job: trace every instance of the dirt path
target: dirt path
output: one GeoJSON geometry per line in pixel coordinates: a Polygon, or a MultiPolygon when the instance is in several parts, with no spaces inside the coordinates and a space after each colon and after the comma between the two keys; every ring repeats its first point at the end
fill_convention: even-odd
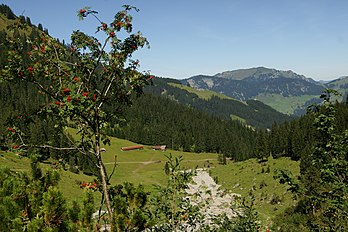
{"type": "MultiPolygon", "coordinates": [[[[161,163],[161,161],[159,160],[155,160],[157,161],[133,161],[135,162],[131,161],[119,162],[118,160],[116,163],[119,164],[142,164],[146,165],[150,164],[161,163]]],[[[107,162],[109,163],[104,163],[104,165],[113,165],[114,163],[114,162],[107,162]]]]}
{"type": "MultiPolygon", "coordinates": [[[[146,165],[151,164],[160,163],[163,161],[159,160],[156,160],[152,161],[118,161],[115,163],[119,164],[144,164],[146,165]]],[[[183,162],[195,162],[210,161],[217,160],[215,159],[201,159],[199,160],[183,160],[183,162]]],[[[108,163],[104,163],[104,165],[113,165],[114,163],[115,162],[106,162],[108,163]]]]}

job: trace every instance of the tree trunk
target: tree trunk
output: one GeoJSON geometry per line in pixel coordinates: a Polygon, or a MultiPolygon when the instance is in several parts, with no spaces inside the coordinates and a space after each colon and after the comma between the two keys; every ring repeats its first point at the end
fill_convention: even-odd
{"type": "Polygon", "coordinates": [[[105,199],[107,209],[110,216],[110,219],[112,215],[112,211],[110,199],[108,192],[107,185],[107,176],[106,171],[104,166],[99,152],[98,153],[98,164],[100,172],[102,183],[102,187],[105,199]]]}
{"type": "Polygon", "coordinates": [[[107,185],[108,179],[106,171],[104,166],[103,163],[100,151],[100,136],[98,116],[98,111],[96,111],[96,122],[95,141],[95,155],[98,161],[98,166],[101,178],[102,184],[102,189],[104,194],[106,206],[109,214],[110,219],[112,216],[112,210],[111,206],[110,197],[108,193],[107,185]]]}

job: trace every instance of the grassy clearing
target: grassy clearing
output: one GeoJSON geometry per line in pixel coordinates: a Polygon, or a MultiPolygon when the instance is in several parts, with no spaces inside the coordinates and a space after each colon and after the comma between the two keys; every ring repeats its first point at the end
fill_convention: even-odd
{"type": "Polygon", "coordinates": [[[241,122],[242,124],[246,124],[246,119],[240,117],[236,115],[230,115],[231,119],[237,121],[241,122]]]}
{"type": "Polygon", "coordinates": [[[210,153],[200,153],[200,154],[176,151],[171,150],[163,151],[154,150],[149,146],[144,146],[144,149],[138,150],[122,151],[120,147],[139,145],[125,140],[111,138],[111,142],[112,146],[106,146],[106,151],[103,155],[103,160],[107,169],[108,173],[110,173],[114,167],[114,161],[116,156],[117,164],[115,172],[110,181],[113,184],[119,184],[128,181],[137,184],[143,184],[148,190],[154,184],[158,184],[162,185],[166,183],[167,178],[164,174],[163,168],[167,160],[166,156],[173,155],[174,157],[183,156],[184,160],[181,165],[185,168],[206,167],[209,161],[210,165],[217,164],[217,155],[210,153]]]}
{"type": "Polygon", "coordinates": [[[216,96],[222,99],[223,99],[236,100],[223,94],[217,93],[213,91],[207,90],[201,90],[195,89],[191,87],[174,83],[169,83],[169,85],[182,89],[195,94],[200,98],[205,100],[209,100],[210,99],[214,96],[216,96]]]}
{"type": "Polygon", "coordinates": [[[317,95],[304,95],[296,97],[295,96],[291,97],[285,97],[279,94],[261,94],[257,96],[256,95],[255,99],[259,100],[275,109],[280,112],[291,115],[299,107],[303,107],[304,104],[311,99],[315,98],[319,98],[318,97],[317,95]]]}
{"type": "Polygon", "coordinates": [[[286,191],[286,186],[280,184],[273,177],[277,169],[286,169],[290,171],[295,175],[299,175],[299,163],[291,160],[288,158],[279,158],[277,159],[269,158],[267,162],[260,163],[255,159],[251,159],[246,161],[234,163],[230,162],[226,165],[219,165],[214,168],[212,168],[210,172],[213,177],[217,178],[219,184],[224,188],[246,197],[252,188],[254,189],[255,201],[256,208],[264,222],[269,221],[277,214],[284,211],[287,207],[295,204],[296,202],[291,193],[286,191]]]}

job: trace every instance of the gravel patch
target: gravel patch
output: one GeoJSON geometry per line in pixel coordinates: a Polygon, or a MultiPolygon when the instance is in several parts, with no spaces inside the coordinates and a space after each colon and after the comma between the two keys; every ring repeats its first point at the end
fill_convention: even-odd
{"type": "Polygon", "coordinates": [[[202,169],[196,170],[197,174],[193,178],[193,183],[189,184],[186,192],[190,201],[192,205],[200,205],[200,212],[204,218],[205,224],[211,224],[214,217],[223,215],[225,214],[228,218],[232,218],[237,216],[237,212],[232,210],[232,205],[233,201],[241,195],[232,193],[222,190],[220,185],[217,184],[207,171],[202,169]]]}

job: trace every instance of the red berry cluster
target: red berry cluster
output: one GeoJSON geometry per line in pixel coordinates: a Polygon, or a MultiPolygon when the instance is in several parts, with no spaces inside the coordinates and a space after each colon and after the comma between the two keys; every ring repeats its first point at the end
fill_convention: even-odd
{"type": "Polygon", "coordinates": [[[19,145],[13,145],[12,149],[13,148],[14,149],[18,149],[19,147],[19,145]]]}
{"type": "Polygon", "coordinates": [[[110,37],[115,37],[115,32],[113,31],[112,30],[109,34],[110,37]]]}
{"type": "Polygon", "coordinates": [[[88,12],[84,9],[80,9],[78,12],[79,16],[81,17],[85,17],[88,15],[86,13],[88,12]]]}
{"type": "Polygon", "coordinates": [[[63,91],[64,94],[66,94],[70,93],[70,89],[68,88],[64,88],[63,91]]]}
{"type": "Polygon", "coordinates": [[[82,188],[95,189],[93,190],[97,189],[98,185],[96,182],[92,182],[88,183],[84,181],[83,181],[80,186],[82,188]]]}
{"type": "Polygon", "coordinates": [[[85,16],[86,10],[84,9],[80,9],[79,11],[80,15],[85,16]]]}
{"type": "Polygon", "coordinates": [[[27,68],[27,69],[30,73],[34,71],[34,68],[30,66],[30,67],[27,68]]]}
{"type": "Polygon", "coordinates": [[[13,132],[11,133],[15,133],[17,131],[11,127],[8,127],[8,131],[13,132]]]}
{"type": "Polygon", "coordinates": [[[107,28],[107,24],[106,23],[102,23],[100,29],[102,30],[106,30],[107,28]]]}

